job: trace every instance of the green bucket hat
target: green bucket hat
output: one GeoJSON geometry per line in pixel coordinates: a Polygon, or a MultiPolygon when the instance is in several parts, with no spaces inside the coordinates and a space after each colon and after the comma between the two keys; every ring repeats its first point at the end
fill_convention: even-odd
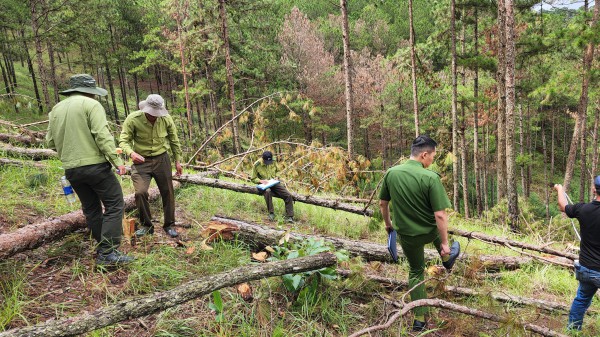
{"type": "Polygon", "coordinates": [[[107,96],[107,90],[96,86],[96,81],[91,75],[87,74],[77,74],[70,77],[69,82],[71,88],[58,93],[65,95],[69,94],[73,92],[78,92],[92,94],[102,96],[107,96]]]}

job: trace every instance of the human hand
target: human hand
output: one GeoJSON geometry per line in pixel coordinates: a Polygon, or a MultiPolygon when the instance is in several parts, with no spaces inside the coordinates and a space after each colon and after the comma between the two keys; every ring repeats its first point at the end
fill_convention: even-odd
{"type": "Polygon", "coordinates": [[[554,184],[553,188],[558,192],[560,192],[563,188],[564,187],[560,184],[554,184]]]}
{"type": "Polygon", "coordinates": [[[449,244],[446,242],[447,243],[442,243],[440,248],[440,255],[443,256],[449,255],[451,251],[450,250],[449,244]]]}
{"type": "Polygon", "coordinates": [[[390,233],[394,230],[392,226],[390,226],[386,225],[385,228],[385,229],[388,234],[390,233]]]}
{"type": "Polygon", "coordinates": [[[134,163],[136,164],[140,164],[145,162],[145,158],[144,157],[140,155],[135,152],[132,152],[130,156],[134,163]]]}
{"type": "Polygon", "coordinates": [[[176,167],[176,176],[181,176],[182,174],[182,166],[179,161],[176,161],[175,165],[176,167]]]}
{"type": "Polygon", "coordinates": [[[268,180],[260,180],[261,185],[262,184],[264,184],[268,183],[268,180]]]}
{"type": "Polygon", "coordinates": [[[120,175],[124,175],[126,173],[126,169],[125,165],[120,165],[119,167],[118,165],[117,174],[120,175]]]}

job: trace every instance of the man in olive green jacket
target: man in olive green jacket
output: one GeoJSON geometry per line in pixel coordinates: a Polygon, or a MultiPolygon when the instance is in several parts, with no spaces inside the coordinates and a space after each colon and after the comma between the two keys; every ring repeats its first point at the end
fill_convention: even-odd
{"type": "Polygon", "coordinates": [[[97,87],[93,77],[86,74],[78,74],[70,78],[70,88],[59,93],[68,97],[54,106],[49,115],[49,122],[46,140],[48,147],[57,151],[65,169],[65,175],[82,203],[82,210],[86,218],[87,225],[98,244],[96,263],[100,265],[122,264],[130,262],[134,258],[122,254],[116,249],[119,247],[122,233],[122,220],[124,208],[122,189],[112,170],[111,165],[118,169],[119,174],[125,174],[125,166],[116,153],[115,141],[109,130],[105,111],[101,104],[94,99],[95,95],[106,96],[107,90],[97,87]],[[105,213],[101,213],[104,204],[105,213]]]}
{"type": "MultiPolygon", "coordinates": [[[[271,221],[275,219],[273,202],[272,201],[272,196],[275,196],[284,200],[286,212],[286,221],[292,224],[294,215],[293,203],[294,201],[292,196],[282,183],[277,183],[277,184],[266,189],[263,193],[267,206],[269,214],[268,216],[271,221]]],[[[254,163],[251,181],[257,184],[264,184],[268,183],[268,180],[277,178],[278,170],[277,166],[273,159],[273,154],[269,151],[265,151],[262,155],[262,159],[260,159],[254,163]]]]}
{"type": "Polygon", "coordinates": [[[123,150],[133,161],[132,170],[132,180],[134,185],[136,203],[139,213],[139,220],[142,227],[136,231],[135,236],[140,237],[154,232],[150,210],[148,190],[151,179],[154,178],[162,198],[164,215],[163,229],[170,237],[177,237],[178,233],[174,227],[175,221],[175,202],[170,158],[168,153],[169,149],[174,156],[177,176],[182,173],[182,167],[180,161],[182,154],[175,124],[165,107],[163,98],[159,95],[151,94],[143,101],[139,103],[140,110],[130,114],[125,120],[120,137],[120,146],[123,150]]]}

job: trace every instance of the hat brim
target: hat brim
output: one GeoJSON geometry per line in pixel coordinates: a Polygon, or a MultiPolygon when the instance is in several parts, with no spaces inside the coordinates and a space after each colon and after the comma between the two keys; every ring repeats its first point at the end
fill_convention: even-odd
{"type": "Polygon", "coordinates": [[[267,160],[263,159],[264,164],[269,165],[273,163],[273,162],[272,158],[271,160],[267,160]]]}
{"type": "Polygon", "coordinates": [[[74,92],[78,92],[92,94],[101,96],[105,96],[109,93],[105,89],[98,87],[93,88],[89,87],[76,87],[59,92],[59,94],[64,95],[66,95],[74,92]]]}
{"type": "Polygon", "coordinates": [[[162,117],[168,115],[168,110],[164,109],[156,109],[147,104],[148,103],[144,100],[139,103],[139,107],[141,111],[155,117],[162,117]]]}

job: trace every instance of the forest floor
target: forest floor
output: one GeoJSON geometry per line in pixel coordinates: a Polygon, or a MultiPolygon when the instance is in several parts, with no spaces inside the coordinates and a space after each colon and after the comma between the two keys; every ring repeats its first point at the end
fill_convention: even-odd
{"type": "MultiPolygon", "coordinates": [[[[273,223],[267,219],[263,197],[185,184],[176,192],[177,220],[186,226],[177,226],[183,246],[165,235],[161,229],[162,217],[160,201],[152,204],[156,230],[154,235],[132,243],[124,241],[122,250],[136,257],[135,263],[117,270],[98,270],[94,262],[94,243],[85,229],[33,250],[18,254],[0,262],[0,331],[80,314],[121,300],[167,290],[193,279],[256,263],[251,257],[254,248],[237,241],[214,241],[211,250],[203,249],[202,231],[214,214],[307,234],[318,234],[385,243],[386,235],[382,223],[362,216],[300,203],[295,204],[296,224],[284,223],[282,200],[274,199],[277,218],[273,223]]],[[[407,290],[391,290],[365,278],[366,273],[406,281],[408,273],[407,263],[389,264],[353,258],[339,265],[354,272],[351,277],[320,281],[315,297],[304,296],[302,291],[290,291],[279,277],[250,282],[254,297],[252,302],[245,302],[233,287],[221,289],[223,321],[214,309],[215,296],[205,296],[159,313],[126,321],[84,335],[91,336],[345,336],[368,326],[384,323],[394,309],[390,303],[401,299],[407,290]]],[[[45,168],[0,166],[0,188],[4,196],[0,201],[0,234],[77,210],[80,203],[70,206],[62,195],[58,178],[64,174],[59,160],[44,161],[45,168]]],[[[548,313],[530,306],[518,306],[496,302],[488,296],[458,297],[430,289],[427,294],[507,318],[507,323],[499,324],[446,310],[432,309],[428,319],[430,330],[420,336],[529,336],[520,323],[535,323],[563,333],[567,318],[567,312],[548,313]]],[[[487,271],[459,259],[452,273],[443,277],[441,284],[474,288],[483,293],[497,292],[562,303],[569,306],[578,285],[570,269],[534,262],[515,270],[487,271]]],[[[513,234],[498,220],[506,214],[499,205],[479,220],[464,219],[458,214],[451,214],[450,227],[473,231],[564,250],[574,243],[567,220],[556,218],[550,223],[535,218],[524,208],[528,229],[522,234],[513,234]]],[[[469,255],[520,255],[513,250],[455,236],[469,255]]],[[[598,302],[594,301],[584,324],[583,336],[600,336],[600,319],[598,302]]],[[[410,314],[394,323],[388,330],[372,334],[378,336],[415,336],[407,328],[413,320],[410,314]]],[[[133,193],[132,181],[126,177],[121,180],[124,195],[133,193]]],[[[135,212],[128,212],[126,216],[135,218],[135,212]]],[[[439,259],[428,264],[440,264],[439,259]]]]}

